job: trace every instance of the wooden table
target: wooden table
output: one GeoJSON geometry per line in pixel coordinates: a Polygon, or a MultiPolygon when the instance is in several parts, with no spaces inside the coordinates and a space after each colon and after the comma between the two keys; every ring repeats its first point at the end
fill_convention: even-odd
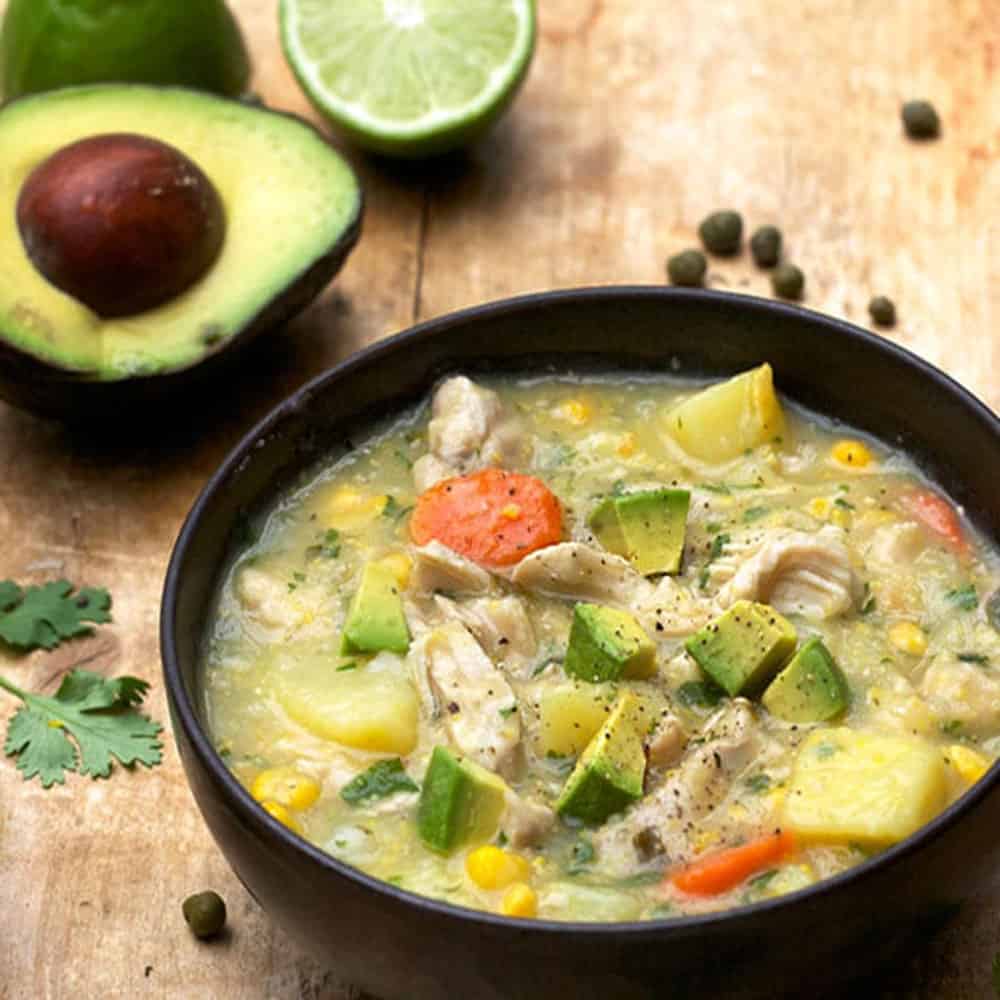
{"type": "MultiPolygon", "coordinates": [[[[323,300],[253,358],[215,414],[164,439],[122,447],[87,425],[64,428],[0,407],[0,533],[5,545],[0,574],[28,582],[58,577],[111,588],[116,622],[88,640],[3,667],[23,684],[50,688],[58,671],[83,658],[91,669],[135,673],[153,681],[150,710],[165,720],[157,640],[157,614],[163,572],[179,523],[209,473],[251,423],[293,387],[361,346],[426,317],[516,292],[597,283],[662,281],[664,256],[694,243],[697,223],[710,209],[737,207],[751,225],[775,221],[785,230],[789,254],[808,274],[807,305],[864,323],[869,296],[885,292],[897,301],[901,321],[891,336],[949,371],[996,408],[1000,401],[1000,169],[1000,21],[993,0],[541,0],[541,37],[530,80],[504,123],[465,159],[445,166],[399,168],[351,154],[368,192],[364,239],[323,300]],[[913,95],[933,98],[945,121],[942,140],[917,146],[900,135],[898,104],[913,95]]],[[[76,777],[49,792],[22,780],[8,759],[0,762],[0,998],[69,997],[346,998],[355,994],[295,949],[241,888],[208,835],[191,798],[168,733],[164,766],[98,783],[76,777]],[[211,946],[194,942],[181,919],[180,900],[205,886],[217,888],[229,902],[231,935],[211,946]]],[[[969,908],[877,996],[960,1000],[990,996],[990,962],[1000,943],[999,889],[969,908]]],[[[256,88],[270,105],[312,115],[279,54],[274,0],[240,0],[234,4],[254,51],[256,88]]],[[[769,285],[745,256],[711,266],[710,285],[764,295],[769,285]]]]}

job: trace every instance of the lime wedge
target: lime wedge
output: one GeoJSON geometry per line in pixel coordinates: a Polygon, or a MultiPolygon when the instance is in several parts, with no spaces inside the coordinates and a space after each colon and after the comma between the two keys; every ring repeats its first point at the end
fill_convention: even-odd
{"type": "Polygon", "coordinates": [[[416,157],[441,153],[464,145],[485,131],[508,106],[527,71],[535,45],[535,0],[281,0],[281,26],[284,51],[302,86],[319,109],[364,148],[393,156],[416,157]]]}

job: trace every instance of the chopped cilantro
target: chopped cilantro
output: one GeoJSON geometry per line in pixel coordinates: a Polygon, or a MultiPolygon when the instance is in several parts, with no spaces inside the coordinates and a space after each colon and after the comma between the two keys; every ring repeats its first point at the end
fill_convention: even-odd
{"type": "Polygon", "coordinates": [[[724,484],[701,483],[698,487],[707,491],[721,495],[731,495],[731,489],[728,485],[724,484]]]}
{"type": "Polygon", "coordinates": [[[0,638],[12,646],[25,651],[41,648],[52,650],[63,640],[91,632],[91,623],[100,624],[109,622],[111,601],[108,591],[102,588],[82,588],[74,594],[72,585],[64,579],[23,589],[11,580],[2,580],[0,584],[0,638]]]}
{"type": "Polygon", "coordinates": [[[24,691],[0,676],[0,686],[25,702],[10,720],[4,749],[7,755],[17,757],[17,767],[27,780],[37,775],[45,788],[64,783],[66,771],[75,771],[96,778],[107,778],[111,773],[113,758],[130,769],[137,762],[149,767],[160,763],[162,746],[157,737],[163,726],[136,711],[149,687],[146,681],[127,676],[110,679],[83,669],[74,669],[65,675],[56,694],[50,697],[24,691]]]}
{"type": "Polygon", "coordinates": [[[348,661],[336,667],[336,672],[342,672],[349,671],[357,669],[358,665],[356,661],[348,661]]]}
{"type": "Polygon", "coordinates": [[[399,446],[394,449],[394,455],[405,465],[407,469],[412,468],[413,464],[413,460],[399,446]]]}
{"type": "Polygon", "coordinates": [[[866,616],[874,611],[876,607],[876,599],[871,593],[870,583],[866,581],[864,584],[863,599],[860,611],[861,616],[866,616]]]}
{"type": "Polygon", "coordinates": [[[669,902],[664,902],[657,905],[649,912],[648,917],[651,919],[668,916],[672,914],[674,910],[673,904],[669,902]]]}
{"type": "Polygon", "coordinates": [[[763,772],[759,772],[745,779],[744,784],[747,789],[754,794],[762,794],[770,789],[771,785],[771,779],[769,775],[763,772]]]}
{"type": "Polygon", "coordinates": [[[610,496],[617,497],[624,495],[626,491],[626,485],[624,479],[618,479],[613,482],[611,489],[610,496]]]}
{"type": "Polygon", "coordinates": [[[725,545],[730,542],[731,536],[727,533],[720,533],[715,535],[711,543],[708,559],[699,576],[699,585],[700,589],[704,589],[707,585],[710,575],[709,568],[711,564],[723,553],[725,545]]]}
{"type": "Polygon", "coordinates": [[[399,792],[419,790],[418,785],[408,776],[399,757],[378,761],[366,770],[357,775],[340,790],[341,798],[353,805],[371,798],[384,798],[399,792]]]}
{"type": "Polygon", "coordinates": [[[710,522],[705,525],[706,531],[710,534],[715,534],[721,531],[723,526],[721,522],[710,522]]]}
{"type": "Polygon", "coordinates": [[[684,707],[696,707],[707,708],[716,707],[725,695],[724,690],[713,682],[707,681],[687,681],[676,690],[676,697],[684,707]]]}
{"type": "Polygon", "coordinates": [[[332,528],[325,531],[321,549],[321,554],[328,558],[335,558],[339,556],[341,547],[340,542],[340,534],[338,530],[332,528]]]}
{"type": "Polygon", "coordinates": [[[972,652],[960,652],[956,654],[956,658],[961,662],[979,665],[986,665],[990,663],[988,655],[972,652]]]}
{"type": "Polygon", "coordinates": [[[595,851],[592,844],[588,839],[582,837],[573,844],[571,851],[571,859],[568,871],[569,874],[574,875],[578,874],[595,858],[595,851]]]}
{"type": "Polygon", "coordinates": [[[965,611],[974,610],[978,604],[978,596],[975,585],[970,583],[950,591],[945,594],[946,599],[959,609],[965,611]]]}
{"type": "Polygon", "coordinates": [[[386,503],[382,511],[382,516],[398,521],[411,511],[413,510],[413,506],[404,506],[399,503],[394,496],[388,494],[386,503]]]}
{"type": "Polygon", "coordinates": [[[500,830],[496,838],[496,845],[502,848],[506,846],[508,842],[508,838],[504,831],[500,830]]]}
{"type": "Polygon", "coordinates": [[[517,712],[517,704],[509,706],[499,709],[499,714],[503,719],[507,719],[513,714],[517,712]]]}
{"type": "Polygon", "coordinates": [[[752,522],[760,519],[764,517],[770,512],[770,508],[763,506],[755,506],[744,511],[743,518],[745,522],[752,522]]]}
{"type": "Polygon", "coordinates": [[[750,879],[748,883],[748,887],[759,892],[763,891],[774,879],[778,873],[778,869],[771,869],[760,874],[750,879]]]}
{"type": "Polygon", "coordinates": [[[944,735],[952,737],[959,735],[962,729],[962,722],[959,720],[952,720],[944,721],[939,724],[939,729],[944,735]]]}
{"type": "Polygon", "coordinates": [[[834,501],[835,505],[843,509],[852,510],[856,509],[854,505],[842,497],[837,497],[834,501]]]}

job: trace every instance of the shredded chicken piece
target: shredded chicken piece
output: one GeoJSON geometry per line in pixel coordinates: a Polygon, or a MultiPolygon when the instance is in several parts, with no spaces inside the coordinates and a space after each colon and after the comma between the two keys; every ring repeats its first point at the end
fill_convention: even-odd
{"type": "Polygon", "coordinates": [[[645,628],[656,638],[687,636],[704,626],[717,613],[711,601],[695,597],[690,590],[671,577],[663,576],[650,591],[631,608],[645,628]]]}
{"type": "Polygon", "coordinates": [[[527,457],[527,442],[517,417],[506,413],[497,394],[476,384],[465,376],[448,378],[436,391],[432,403],[432,417],[428,426],[429,453],[416,461],[413,471],[415,484],[421,493],[443,479],[490,465],[513,467],[523,464],[527,457]]]}
{"type": "Polygon", "coordinates": [[[926,536],[920,527],[913,521],[904,521],[879,527],[873,534],[866,558],[874,564],[890,567],[912,563],[926,546],[926,536]]]}
{"type": "Polygon", "coordinates": [[[514,568],[511,579],[517,585],[525,589],[560,598],[595,601],[614,606],[629,608],[648,601],[653,593],[653,586],[624,559],[583,543],[567,542],[543,548],[526,557],[514,568]]]}
{"type": "Polygon", "coordinates": [[[686,860],[692,852],[689,834],[692,823],[708,815],[726,796],[733,781],[756,756],[763,742],[750,703],[737,698],[707,722],[704,728],[704,741],[691,747],[675,769],[668,771],[662,783],[625,813],[620,820],[610,822],[595,834],[594,841],[606,868],[622,877],[632,874],[657,857],[673,863],[686,860]]]}
{"type": "Polygon", "coordinates": [[[554,811],[546,806],[523,797],[509,788],[505,796],[505,810],[501,820],[501,828],[513,847],[533,846],[539,843],[553,826],[555,819],[554,811]]]}
{"type": "Polygon", "coordinates": [[[986,734],[994,730],[1000,721],[1000,679],[989,669],[955,660],[937,657],[928,669],[920,686],[920,692],[927,700],[939,719],[944,722],[955,721],[961,723],[963,731],[986,734]]]}
{"type": "Polygon", "coordinates": [[[520,674],[535,661],[537,645],[534,629],[521,600],[512,594],[499,598],[480,598],[458,602],[439,596],[435,598],[435,604],[446,620],[458,621],[470,630],[489,656],[516,674],[520,674]]]}
{"type": "Polygon", "coordinates": [[[687,736],[684,726],[674,714],[665,714],[661,718],[646,745],[648,765],[661,769],[671,767],[681,756],[687,742],[687,736]]]}
{"type": "Polygon", "coordinates": [[[410,579],[410,589],[416,593],[430,594],[441,591],[456,594],[481,594],[489,591],[492,583],[491,575],[480,566],[436,540],[432,540],[425,545],[414,550],[414,562],[410,579]]]}
{"type": "Polygon", "coordinates": [[[289,599],[288,588],[284,581],[269,573],[248,565],[240,571],[236,583],[236,594],[241,604],[261,626],[272,629],[289,628],[301,621],[302,613],[289,599]]]}
{"type": "Polygon", "coordinates": [[[859,591],[859,583],[850,563],[850,557],[840,529],[828,525],[815,534],[796,531],[779,531],[738,567],[732,578],[718,594],[718,603],[724,609],[742,598],[770,604],[784,614],[799,614],[809,619],[820,620],[836,616],[852,608],[859,591]]]}
{"type": "Polygon", "coordinates": [[[431,630],[421,641],[421,649],[431,692],[453,742],[460,751],[488,769],[503,774],[510,774],[514,769],[521,737],[521,728],[517,700],[508,682],[465,627],[456,622],[431,630]]]}

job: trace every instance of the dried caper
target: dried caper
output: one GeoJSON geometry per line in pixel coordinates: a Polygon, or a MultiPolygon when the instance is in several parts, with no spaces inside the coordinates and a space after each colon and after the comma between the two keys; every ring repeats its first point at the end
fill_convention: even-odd
{"type": "Polygon", "coordinates": [[[871,299],[868,309],[871,317],[874,323],[880,326],[890,327],[894,325],[896,320],[896,312],[894,304],[891,299],[885,296],[877,296],[871,299]]]}
{"type": "Polygon", "coordinates": [[[211,938],[221,931],[226,921],[226,907],[222,898],[215,891],[206,891],[188,897],[183,903],[182,910],[185,919],[194,935],[200,939],[211,938]]]}
{"type": "Polygon", "coordinates": [[[705,256],[700,251],[693,249],[688,249],[670,257],[667,262],[667,274],[670,282],[675,285],[693,287],[702,285],[707,268],[707,262],[705,256]]]}
{"type": "Polygon", "coordinates": [[[931,103],[925,100],[912,100],[903,104],[901,114],[906,133],[910,138],[919,139],[936,138],[940,132],[940,121],[937,111],[931,103]]]}
{"type": "Polygon", "coordinates": [[[781,298],[792,300],[798,300],[802,298],[805,285],[805,277],[800,268],[791,264],[782,264],[773,272],[771,280],[774,293],[781,298]]]}
{"type": "Polygon", "coordinates": [[[782,243],[782,233],[776,226],[767,225],[758,228],[751,237],[750,244],[751,253],[755,262],[759,267],[766,268],[775,266],[780,258],[782,243]]]}
{"type": "Polygon", "coordinates": [[[698,232],[704,246],[709,252],[719,255],[731,255],[738,252],[742,236],[743,222],[738,212],[726,210],[714,212],[705,218],[700,225],[698,232]]]}

